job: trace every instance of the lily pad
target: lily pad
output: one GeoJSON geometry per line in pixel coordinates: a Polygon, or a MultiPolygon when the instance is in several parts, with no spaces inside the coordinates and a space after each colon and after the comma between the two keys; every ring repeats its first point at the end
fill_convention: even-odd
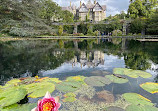
{"type": "Polygon", "coordinates": [[[149,73],[139,70],[129,70],[131,69],[127,70],[123,73],[126,75],[130,77],[135,78],[141,77],[144,78],[149,78],[153,76],[149,73]]]}
{"type": "Polygon", "coordinates": [[[34,83],[24,86],[24,87],[28,92],[29,96],[27,97],[36,98],[41,97],[45,95],[48,90],[51,94],[55,89],[55,85],[52,83],[46,82],[42,82],[40,83],[34,83]]]}
{"type": "Polygon", "coordinates": [[[126,75],[132,78],[136,78],[140,77],[145,78],[149,78],[153,76],[149,73],[139,70],[135,70],[124,68],[115,68],[113,71],[114,74],[126,75]]]}
{"type": "Polygon", "coordinates": [[[127,83],[128,81],[128,79],[126,78],[120,78],[113,75],[106,75],[108,76],[104,76],[109,79],[114,83],[122,84],[123,83],[127,83]]]}
{"type": "Polygon", "coordinates": [[[71,76],[67,78],[66,81],[77,81],[81,83],[82,84],[83,84],[87,85],[86,84],[84,81],[84,79],[87,77],[81,76],[71,76]]]}
{"type": "MultiPolygon", "coordinates": [[[[113,106],[109,106],[111,107],[106,108],[106,111],[125,111],[125,110],[119,107],[113,106]]],[[[135,111],[134,109],[133,111],[135,111]]]]}
{"type": "Polygon", "coordinates": [[[81,86],[80,82],[74,81],[64,81],[64,82],[57,84],[56,85],[56,89],[63,92],[72,92],[77,91],[80,87],[81,89],[82,84],[81,86]]]}
{"type": "Polygon", "coordinates": [[[149,82],[145,83],[144,83],[139,86],[142,87],[142,88],[150,93],[155,94],[153,93],[158,93],[158,83],[149,82]]]}
{"type": "Polygon", "coordinates": [[[117,74],[124,75],[124,71],[129,70],[126,68],[114,68],[113,71],[114,74],[117,74]]]}
{"type": "Polygon", "coordinates": [[[155,104],[151,103],[152,102],[148,99],[144,97],[139,94],[135,93],[126,93],[122,95],[124,96],[123,97],[126,101],[135,105],[141,105],[146,106],[144,105],[152,106],[155,104]]]}
{"type": "Polygon", "coordinates": [[[112,82],[107,78],[99,76],[92,76],[90,77],[89,77],[85,79],[85,83],[91,86],[106,86],[104,85],[109,84],[112,82]]]}
{"type": "Polygon", "coordinates": [[[19,83],[20,82],[22,82],[18,79],[13,79],[9,81],[5,84],[14,84],[15,85],[19,83]]]}
{"type": "Polygon", "coordinates": [[[16,104],[8,107],[6,107],[0,110],[3,111],[30,111],[37,106],[37,103],[30,103],[32,104],[28,104],[20,105],[16,104]]]}
{"type": "Polygon", "coordinates": [[[133,105],[130,105],[126,107],[126,111],[158,111],[158,108],[151,106],[146,106],[148,105],[144,106],[136,105],[131,104],[133,105]]]}
{"type": "Polygon", "coordinates": [[[0,107],[3,107],[11,105],[18,102],[24,98],[27,94],[27,92],[24,88],[20,88],[14,87],[15,88],[10,88],[6,90],[5,89],[2,93],[1,91],[0,98],[0,107]]]}
{"type": "Polygon", "coordinates": [[[73,93],[68,93],[64,95],[65,99],[64,97],[63,102],[72,102],[76,101],[76,97],[75,99],[76,95],[73,93]]]}
{"type": "Polygon", "coordinates": [[[50,82],[61,83],[63,81],[59,80],[59,78],[49,78],[42,80],[45,82],[50,82]]]}

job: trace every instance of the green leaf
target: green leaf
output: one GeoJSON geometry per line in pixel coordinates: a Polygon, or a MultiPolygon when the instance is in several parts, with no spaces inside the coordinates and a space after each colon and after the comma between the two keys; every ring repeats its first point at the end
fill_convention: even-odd
{"type": "MultiPolygon", "coordinates": [[[[109,106],[111,107],[106,108],[106,111],[125,111],[125,110],[119,107],[113,106],[109,106]]],[[[134,110],[133,109],[133,111],[134,111],[134,110]]]]}
{"type": "Polygon", "coordinates": [[[3,108],[2,111],[30,111],[34,108],[37,107],[37,103],[31,103],[31,104],[17,105],[16,103],[16,105],[3,108]]]}
{"type": "Polygon", "coordinates": [[[126,101],[131,103],[135,105],[139,105],[146,106],[144,105],[152,106],[155,104],[151,103],[152,102],[148,99],[136,93],[126,93],[122,95],[124,96],[123,97],[126,101]]]}
{"type": "Polygon", "coordinates": [[[90,77],[89,77],[85,79],[85,83],[91,86],[106,86],[104,85],[109,84],[112,82],[107,78],[99,76],[92,76],[90,77]]]}
{"type": "Polygon", "coordinates": [[[146,82],[148,83],[144,83],[139,86],[150,93],[155,94],[153,93],[158,93],[158,83],[146,82]]]}
{"type": "Polygon", "coordinates": [[[152,106],[144,105],[146,106],[135,105],[131,104],[133,105],[130,105],[126,107],[126,111],[158,111],[158,108],[152,106]]]}
{"type": "Polygon", "coordinates": [[[77,81],[81,83],[82,84],[86,85],[86,83],[84,81],[86,77],[82,76],[71,76],[67,78],[66,81],[77,81]]]}
{"type": "Polygon", "coordinates": [[[63,99],[63,102],[73,102],[77,100],[75,97],[67,97],[63,99]]]}
{"type": "Polygon", "coordinates": [[[135,70],[124,68],[115,68],[113,71],[114,74],[126,75],[133,78],[137,78],[140,77],[145,78],[149,78],[153,76],[149,73],[139,70],[135,70]]]}
{"type": "Polygon", "coordinates": [[[58,79],[60,78],[48,78],[42,81],[47,82],[51,82],[59,83],[63,82],[58,79]]]}
{"type": "Polygon", "coordinates": [[[56,85],[56,89],[63,92],[73,92],[79,89],[82,85],[81,86],[80,82],[74,81],[64,81],[64,82],[57,84],[56,85]]]}
{"type": "Polygon", "coordinates": [[[128,79],[126,78],[120,78],[113,75],[106,75],[108,76],[104,76],[109,79],[114,83],[122,84],[123,83],[127,83],[128,81],[128,79]]]}
{"type": "Polygon", "coordinates": [[[66,97],[76,97],[76,95],[74,93],[70,92],[68,93],[67,93],[63,96],[66,97]]]}
{"type": "Polygon", "coordinates": [[[20,88],[14,87],[15,88],[10,88],[6,90],[3,91],[0,95],[0,107],[3,107],[11,105],[18,102],[24,98],[26,96],[27,92],[24,88],[20,88]]]}
{"type": "Polygon", "coordinates": [[[27,85],[24,86],[24,87],[28,92],[28,94],[31,94],[27,97],[36,98],[41,97],[45,95],[48,90],[51,94],[55,89],[55,85],[52,83],[46,82],[42,82],[40,83],[34,83],[27,85]]]}
{"type": "Polygon", "coordinates": [[[14,85],[20,82],[22,82],[18,79],[13,79],[9,81],[5,84],[12,84],[10,85],[14,84],[14,85]]]}

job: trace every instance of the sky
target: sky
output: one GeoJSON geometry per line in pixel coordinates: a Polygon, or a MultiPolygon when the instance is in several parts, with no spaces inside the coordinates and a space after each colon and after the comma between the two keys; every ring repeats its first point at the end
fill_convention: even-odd
{"type": "MultiPolygon", "coordinates": [[[[100,5],[106,5],[107,7],[107,16],[112,15],[118,14],[122,11],[123,11],[127,12],[129,4],[129,0],[98,0],[96,1],[100,3],[100,5]]],[[[61,6],[69,6],[70,5],[70,1],[73,3],[71,4],[77,5],[75,6],[79,7],[80,1],[80,0],[53,0],[55,2],[61,6]]],[[[88,0],[81,0],[83,2],[81,3],[85,3],[86,4],[88,0]]],[[[94,0],[91,0],[92,4],[94,0]]]]}

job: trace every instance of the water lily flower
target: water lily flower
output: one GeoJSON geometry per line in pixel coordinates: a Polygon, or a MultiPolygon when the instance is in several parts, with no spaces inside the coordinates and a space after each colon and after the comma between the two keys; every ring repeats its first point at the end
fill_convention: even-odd
{"type": "Polygon", "coordinates": [[[30,111],[58,111],[59,107],[60,109],[61,104],[59,102],[58,104],[59,98],[60,97],[54,97],[56,98],[51,97],[50,93],[48,91],[43,99],[38,101],[38,106],[30,111]]]}

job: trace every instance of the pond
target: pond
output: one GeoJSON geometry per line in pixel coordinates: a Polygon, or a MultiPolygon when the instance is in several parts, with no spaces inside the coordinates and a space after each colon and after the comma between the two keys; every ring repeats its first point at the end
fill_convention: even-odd
{"type": "MultiPolygon", "coordinates": [[[[60,103],[62,104],[59,110],[64,111],[121,111],[125,110],[130,111],[155,111],[158,106],[158,46],[158,42],[141,42],[136,40],[132,40],[117,38],[113,39],[91,39],[61,40],[30,40],[16,41],[0,42],[0,92],[3,96],[0,95],[0,110],[5,111],[16,109],[16,110],[20,111],[20,108],[26,108],[26,110],[36,106],[37,101],[43,97],[46,90],[50,91],[52,96],[60,96],[60,103]],[[28,92],[21,97],[23,97],[19,103],[19,101],[13,102],[19,104],[7,103],[10,107],[6,105],[2,104],[2,100],[5,104],[4,93],[11,90],[14,92],[14,90],[9,88],[21,88],[22,85],[28,92]],[[42,93],[37,95],[38,91],[42,93]],[[31,87],[35,88],[32,91],[31,87]]],[[[12,99],[13,97],[8,97],[8,99],[12,99]]],[[[17,91],[22,89],[16,89],[17,91]]]]}

